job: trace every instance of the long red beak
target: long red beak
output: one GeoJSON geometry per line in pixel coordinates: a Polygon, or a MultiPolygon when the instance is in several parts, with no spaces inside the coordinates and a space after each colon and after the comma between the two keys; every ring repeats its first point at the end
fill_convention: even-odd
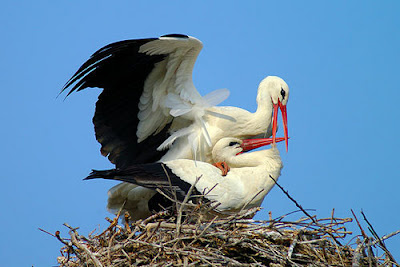
{"type": "MultiPolygon", "coordinates": [[[[243,150],[242,152],[246,152],[263,146],[269,145],[273,143],[273,139],[271,138],[260,138],[258,139],[246,139],[242,140],[242,142],[241,146],[243,150]]],[[[285,138],[279,137],[280,138],[276,138],[276,142],[280,142],[285,140],[285,138]]]]}
{"type": "Polygon", "coordinates": [[[273,124],[272,135],[273,143],[276,143],[277,122],[278,112],[278,105],[280,109],[281,110],[283,123],[284,133],[284,138],[286,146],[286,151],[288,151],[288,133],[287,118],[287,114],[286,105],[282,105],[282,104],[278,99],[278,104],[274,104],[273,107],[273,124]]]}

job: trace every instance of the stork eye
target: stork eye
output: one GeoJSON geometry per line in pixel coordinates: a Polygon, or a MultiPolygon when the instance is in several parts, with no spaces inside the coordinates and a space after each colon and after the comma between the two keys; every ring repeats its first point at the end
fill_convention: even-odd
{"type": "Polygon", "coordinates": [[[231,142],[230,141],[229,146],[240,145],[240,143],[238,142],[231,142]]]}
{"type": "Polygon", "coordinates": [[[281,92],[280,93],[283,99],[285,99],[286,92],[285,92],[283,88],[281,88],[281,92]]]}

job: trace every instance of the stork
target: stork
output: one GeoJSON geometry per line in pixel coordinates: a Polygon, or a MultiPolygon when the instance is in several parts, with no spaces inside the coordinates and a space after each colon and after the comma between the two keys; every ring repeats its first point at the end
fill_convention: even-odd
{"type": "MultiPolygon", "coordinates": [[[[253,139],[243,141],[237,138],[227,137],[218,141],[212,149],[212,157],[214,161],[226,161],[231,168],[227,176],[222,176],[219,169],[208,163],[185,159],[177,159],[163,162],[133,165],[128,168],[99,171],[94,170],[86,179],[102,178],[123,181],[131,184],[129,191],[126,186],[117,185],[114,190],[122,195],[127,194],[123,197],[118,197],[118,201],[125,198],[130,205],[123,208],[130,213],[132,220],[146,218],[151,214],[151,210],[158,206],[160,198],[154,190],[158,188],[167,194],[172,187],[175,191],[178,200],[183,201],[191,185],[195,184],[195,196],[203,195],[208,200],[219,203],[216,211],[225,212],[232,212],[247,208],[260,206],[264,198],[272,188],[279,177],[283,165],[277,148],[274,143],[270,149],[246,153],[242,152],[273,143],[271,139],[256,140],[254,145],[253,139]]],[[[112,203],[113,199],[109,199],[109,206],[111,210],[120,208],[122,203],[112,203]]]]}
{"type": "Polygon", "coordinates": [[[93,119],[97,141],[101,144],[101,153],[119,168],[126,168],[134,164],[181,159],[195,159],[211,163],[211,149],[219,139],[229,136],[240,138],[268,137],[272,134],[274,142],[276,137],[278,108],[282,111],[284,135],[288,149],[288,135],[286,106],[289,95],[289,87],[280,77],[269,76],[262,80],[258,88],[256,112],[252,113],[236,107],[223,107],[215,106],[229,96],[229,91],[225,89],[217,90],[203,97],[197,91],[192,80],[192,71],[197,57],[203,45],[197,38],[179,34],[171,34],[155,38],[127,40],[110,44],[97,51],[85,62],[65,85],[62,91],[71,88],[67,95],[91,87],[104,88],[98,98],[93,119]]]}

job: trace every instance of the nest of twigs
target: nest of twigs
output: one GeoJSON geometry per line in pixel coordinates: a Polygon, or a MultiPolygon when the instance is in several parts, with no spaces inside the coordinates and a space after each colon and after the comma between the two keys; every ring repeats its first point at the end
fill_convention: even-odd
{"type": "Polygon", "coordinates": [[[70,238],[62,238],[58,230],[55,235],[64,245],[61,249],[62,256],[56,258],[60,266],[155,266],[395,266],[399,266],[384,245],[384,240],[400,232],[396,232],[381,238],[377,235],[363,213],[364,218],[368,225],[373,237],[367,236],[356,219],[361,232],[353,245],[345,244],[345,237],[352,233],[346,230],[346,225],[352,222],[351,218],[335,218],[333,210],[330,218],[319,219],[309,214],[277,184],[306,217],[290,222],[287,215],[277,218],[264,221],[258,221],[251,219],[260,208],[244,209],[230,215],[211,212],[209,203],[195,204],[187,203],[187,199],[181,203],[176,202],[175,209],[172,214],[166,211],[158,213],[146,219],[130,223],[128,212],[123,216],[118,215],[113,220],[109,219],[110,226],[100,234],[90,234],[86,237],[79,234],[78,229],[65,224],[69,231],[70,238]]]}
{"type": "Polygon", "coordinates": [[[265,221],[257,221],[245,218],[258,210],[254,209],[221,219],[216,218],[208,222],[189,223],[186,219],[180,224],[176,222],[176,218],[164,218],[165,213],[160,213],[145,220],[130,224],[125,221],[123,226],[118,224],[118,216],[113,220],[108,220],[112,223],[105,231],[98,235],[91,234],[87,237],[80,235],[77,229],[65,224],[69,229],[70,239],[62,238],[57,231],[56,236],[65,246],[61,248],[62,255],[56,259],[61,266],[211,266],[366,266],[387,266],[398,265],[388,251],[383,251],[381,256],[375,255],[372,248],[379,245],[382,240],[369,237],[358,239],[355,249],[348,245],[342,244],[343,240],[349,233],[346,229],[346,224],[352,222],[351,218],[341,219],[333,218],[318,219],[314,217],[310,218],[303,218],[296,221],[286,221],[284,216],[276,219],[265,221]]]}

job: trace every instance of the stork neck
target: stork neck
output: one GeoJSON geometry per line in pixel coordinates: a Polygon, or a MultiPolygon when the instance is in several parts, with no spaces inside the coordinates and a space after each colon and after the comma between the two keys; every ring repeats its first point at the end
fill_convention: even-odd
{"type": "Polygon", "coordinates": [[[254,114],[254,120],[257,120],[257,122],[255,123],[267,124],[267,125],[271,122],[272,118],[273,110],[273,105],[271,97],[268,93],[268,95],[259,93],[257,97],[257,109],[255,113],[254,114]],[[263,121],[258,121],[259,120],[261,120],[263,121]]]}
{"type": "Polygon", "coordinates": [[[257,167],[262,165],[265,166],[270,166],[267,168],[280,168],[282,163],[280,158],[278,149],[276,147],[269,149],[240,154],[230,158],[226,160],[227,164],[231,167],[235,168],[246,167],[257,167]]]}
{"type": "Polygon", "coordinates": [[[258,104],[256,113],[268,111],[272,111],[273,107],[272,99],[271,98],[271,94],[266,90],[259,89],[258,92],[257,99],[256,97],[257,104],[257,106],[258,104]]]}

